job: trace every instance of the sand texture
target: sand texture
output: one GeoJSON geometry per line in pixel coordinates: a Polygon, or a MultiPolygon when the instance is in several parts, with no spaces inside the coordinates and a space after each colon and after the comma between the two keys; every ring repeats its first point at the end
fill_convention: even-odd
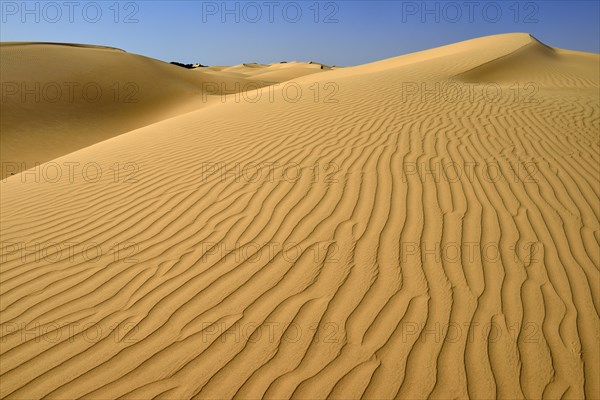
{"type": "Polygon", "coordinates": [[[2,47],[2,78],[7,69],[15,81],[70,79],[139,82],[140,103],[2,104],[2,159],[51,161],[38,169],[8,177],[1,183],[1,294],[0,397],[16,399],[128,398],[135,399],[284,399],[427,399],[563,399],[600,398],[600,179],[599,55],[551,48],[527,34],[507,34],[481,38],[356,67],[336,68],[305,63],[241,66],[188,70],[113,49],[42,45],[2,47]],[[212,101],[202,101],[202,82],[209,80],[282,83],[293,79],[287,98],[277,86],[244,92],[245,96],[210,94],[212,101]],[[102,79],[87,63],[102,65],[102,79]]]}

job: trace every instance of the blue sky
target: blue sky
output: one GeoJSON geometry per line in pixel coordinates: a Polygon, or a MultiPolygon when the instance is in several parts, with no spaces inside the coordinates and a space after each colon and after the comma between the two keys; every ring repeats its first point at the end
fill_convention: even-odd
{"type": "Polygon", "coordinates": [[[244,62],[317,61],[335,65],[355,65],[387,58],[481,36],[509,32],[528,32],[550,46],[600,53],[600,1],[469,1],[280,1],[169,1],[155,0],[133,1],[76,1],[68,0],[46,1],[11,1],[1,0],[1,41],[35,41],[81,43],[111,46],[167,61],[198,62],[209,65],[232,65],[244,62]]]}

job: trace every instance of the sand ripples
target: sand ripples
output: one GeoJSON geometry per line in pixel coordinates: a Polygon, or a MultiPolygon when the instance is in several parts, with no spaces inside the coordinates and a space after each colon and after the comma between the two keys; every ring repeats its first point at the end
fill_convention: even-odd
{"type": "Polygon", "coordinates": [[[599,277],[598,98],[592,93],[539,93],[534,104],[503,98],[494,103],[481,98],[460,102],[402,101],[396,89],[400,71],[392,68],[359,79],[328,74],[340,87],[338,103],[323,103],[307,97],[296,103],[225,104],[152,125],[55,160],[97,163],[106,173],[95,183],[78,176],[56,182],[22,183],[14,176],[2,188],[2,243],[25,245],[25,251],[5,248],[2,270],[1,396],[9,398],[166,398],[575,398],[599,396],[599,277]],[[107,173],[115,163],[136,165],[134,177],[107,173]]]}

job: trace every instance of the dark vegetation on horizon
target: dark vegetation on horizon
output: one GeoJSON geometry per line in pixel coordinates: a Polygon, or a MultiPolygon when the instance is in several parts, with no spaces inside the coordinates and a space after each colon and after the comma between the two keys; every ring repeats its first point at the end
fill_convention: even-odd
{"type": "Polygon", "coordinates": [[[193,69],[201,67],[207,67],[206,65],[198,64],[200,63],[192,64],[185,64],[177,62],[171,62],[171,64],[179,66],[185,68],[189,69],[193,69]]]}

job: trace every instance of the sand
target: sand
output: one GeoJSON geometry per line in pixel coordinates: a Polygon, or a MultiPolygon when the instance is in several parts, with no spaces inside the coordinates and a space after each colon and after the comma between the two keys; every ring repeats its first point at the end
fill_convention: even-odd
{"type": "MultiPolygon", "coordinates": [[[[271,85],[320,71],[320,66],[303,63],[293,63],[283,70],[278,64],[257,69],[255,65],[243,65],[219,71],[212,68],[200,68],[191,70],[110,47],[40,43],[6,43],[0,44],[2,92],[0,115],[0,158],[5,162],[16,163],[21,171],[126,132],[219,102],[222,94],[241,92],[271,85]]],[[[1,178],[8,176],[3,168],[1,178]]]]}
{"type": "MultiPolygon", "coordinates": [[[[53,60],[54,49],[40,45],[2,50],[4,69],[44,55],[48,75],[85,73],[84,62],[115,63],[114,78],[154,81],[156,105],[112,115],[124,105],[107,104],[101,112],[84,104],[79,128],[97,119],[97,132],[81,141],[68,142],[81,128],[61,132],[48,126],[48,117],[70,125],[71,105],[13,117],[7,138],[2,113],[2,160],[37,156],[51,161],[34,170],[8,177],[1,183],[2,225],[0,392],[1,398],[155,398],[159,399],[354,398],[385,399],[600,398],[600,241],[599,55],[551,48],[526,34],[505,34],[482,38],[360,66],[289,76],[285,66],[246,65],[187,71],[116,50],[64,47],[59,50],[81,61],[66,66],[53,60]],[[194,109],[202,74],[222,74],[221,79],[250,79],[267,74],[276,82],[294,79],[288,98],[275,85],[272,98],[262,89],[227,96],[194,109]],[[53,136],[31,154],[23,150],[43,134],[53,136]],[[167,92],[173,95],[172,109],[164,110],[160,99],[167,92]],[[28,136],[37,120],[50,130],[28,136]],[[146,72],[129,75],[134,62],[146,72]],[[14,60],[4,63],[4,52],[14,52],[14,60]]],[[[32,70],[22,66],[18,79],[27,79],[32,70]]],[[[287,67],[307,72],[312,64],[287,67]]]]}

